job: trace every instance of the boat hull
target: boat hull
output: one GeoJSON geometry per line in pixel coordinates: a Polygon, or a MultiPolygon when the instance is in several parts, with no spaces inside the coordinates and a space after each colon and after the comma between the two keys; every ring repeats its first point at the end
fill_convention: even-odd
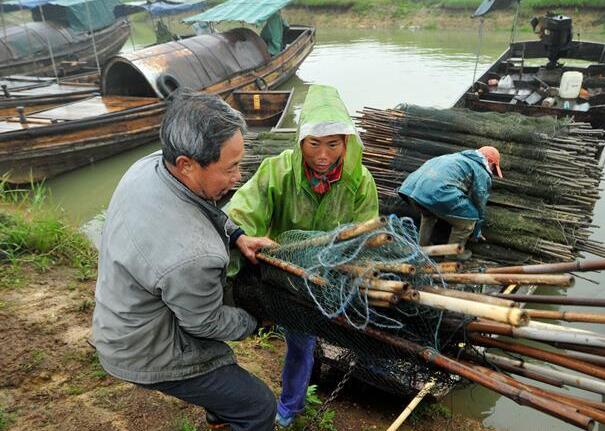
{"type": "MultiPolygon", "coordinates": [[[[124,99],[135,101],[143,99],[152,102],[93,117],[73,119],[56,124],[52,124],[53,119],[44,118],[44,111],[28,117],[28,121],[34,122],[47,121],[44,125],[37,124],[33,127],[22,127],[16,118],[0,123],[0,175],[5,175],[7,183],[20,184],[40,181],[150,142],[157,141],[160,126],[166,105],[160,98],[143,98],[132,97],[124,99]]],[[[312,50],[315,40],[314,28],[306,27],[300,31],[299,36],[281,53],[260,67],[237,74],[211,86],[199,90],[217,94],[225,98],[235,90],[258,90],[259,76],[270,89],[279,86],[291,76],[312,50]]],[[[109,100],[114,96],[106,96],[109,100]]]]}
{"type": "MultiPolygon", "coordinates": [[[[569,70],[581,71],[587,79],[597,83],[594,87],[589,87],[593,94],[589,99],[590,108],[586,110],[567,109],[563,106],[553,106],[549,107],[539,104],[511,103],[514,91],[507,94],[487,85],[489,79],[497,79],[506,74],[507,65],[522,53],[523,60],[540,59],[546,57],[546,50],[540,41],[526,41],[512,44],[473,85],[464,92],[453,106],[457,108],[466,108],[478,111],[515,112],[530,116],[540,116],[549,115],[559,117],[573,117],[575,121],[588,122],[595,128],[605,128],[605,82],[598,83],[599,78],[605,71],[605,44],[594,42],[573,42],[563,61],[576,60],[593,63],[589,67],[571,66],[566,65],[545,74],[560,78],[563,72],[569,70]]],[[[538,87],[538,81],[534,78],[543,78],[540,73],[544,68],[526,66],[521,73],[512,71],[511,76],[515,77],[516,89],[529,92],[538,87]]],[[[558,87],[556,80],[546,83],[553,87],[558,87]]]]}

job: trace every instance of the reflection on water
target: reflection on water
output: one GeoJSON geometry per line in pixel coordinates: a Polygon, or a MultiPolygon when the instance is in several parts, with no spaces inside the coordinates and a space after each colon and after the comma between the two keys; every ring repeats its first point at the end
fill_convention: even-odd
{"type": "MultiPolygon", "coordinates": [[[[366,106],[381,108],[392,107],[402,102],[429,106],[450,107],[472,82],[475,62],[476,30],[472,23],[467,31],[451,32],[392,30],[388,31],[366,30],[318,30],[316,47],[295,76],[281,88],[295,88],[292,110],[285,127],[294,127],[309,83],[322,83],[337,86],[351,114],[366,106]]],[[[116,185],[123,173],[134,161],[158,148],[157,144],[139,148],[49,181],[54,203],[61,205],[75,222],[85,223],[105,208],[116,185]]],[[[481,387],[472,386],[456,391],[445,400],[454,412],[485,418],[485,424],[501,430],[536,431],[544,429],[559,431],[575,429],[570,426],[528,408],[518,406],[513,402],[481,387]]],[[[479,63],[478,75],[502,53],[508,42],[508,34],[504,33],[486,34],[479,63]]],[[[570,296],[602,296],[602,287],[578,279],[576,285],[568,290],[570,296]]],[[[135,44],[139,46],[151,43],[153,33],[140,23],[135,26],[135,44]]],[[[605,203],[602,199],[597,205],[595,222],[605,224],[605,203]]],[[[594,399],[600,398],[580,390],[569,390],[570,393],[594,399]]],[[[595,239],[605,240],[605,229],[598,229],[595,239]]],[[[589,275],[601,283],[605,282],[604,274],[589,275]]],[[[566,310],[582,310],[577,307],[559,307],[566,310]]],[[[573,326],[591,329],[591,324],[573,326]]]]}

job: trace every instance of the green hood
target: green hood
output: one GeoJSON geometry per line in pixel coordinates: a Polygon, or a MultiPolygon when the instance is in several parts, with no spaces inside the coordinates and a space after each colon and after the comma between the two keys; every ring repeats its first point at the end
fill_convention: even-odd
{"type": "MultiPolygon", "coordinates": [[[[312,85],[309,89],[301,112],[297,134],[297,140],[299,144],[306,136],[314,136],[319,137],[338,134],[347,135],[347,144],[341,180],[348,184],[353,190],[357,189],[361,180],[362,170],[362,159],[363,145],[357,133],[353,122],[335,87],[323,85],[312,85]]],[[[302,151],[300,145],[296,145],[292,157],[292,161],[296,183],[300,187],[306,179],[304,175],[302,151]]]]}
{"type": "Polygon", "coordinates": [[[370,173],[362,164],[362,144],[343,104],[334,88],[320,85],[314,85],[310,88],[301,113],[298,138],[310,135],[323,136],[334,134],[344,134],[348,136],[347,146],[341,179],[332,184],[328,192],[320,196],[313,191],[304,173],[302,153],[299,144],[277,156],[265,158],[254,176],[235,193],[228,207],[228,213],[232,220],[251,236],[269,236],[274,239],[284,232],[292,229],[329,231],[342,224],[365,221],[378,215],[378,202],[376,186],[370,173]]]}

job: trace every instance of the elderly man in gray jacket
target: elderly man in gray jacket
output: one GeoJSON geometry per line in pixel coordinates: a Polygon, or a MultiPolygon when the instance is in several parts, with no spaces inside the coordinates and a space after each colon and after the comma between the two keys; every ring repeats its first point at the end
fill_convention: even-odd
{"type": "Polygon", "coordinates": [[[268,238],[249,238],[214,204],[240,180],[239,164],[244,154],[243,136],[245,123],[241,115],[216,96],[184,92],[176,96],[167,110],[160,132],[162,150],[136,162],[126,173],[115,190],[108,209],[101,242],[95,308],[93,318],[93,333],[101,364],[108,373],[114,376],[204,407],[212,420],[229,424],[232,430],[272,430],[276,407],[274,395],[266,385],[237,365],[234,354],[225,341],[243,339],[254,331],[257,321],[244,310],[223,304],[223,290],[230,246],[237,246],[244,255],[253,260],[257,249],[273,244],[268,238]]]}

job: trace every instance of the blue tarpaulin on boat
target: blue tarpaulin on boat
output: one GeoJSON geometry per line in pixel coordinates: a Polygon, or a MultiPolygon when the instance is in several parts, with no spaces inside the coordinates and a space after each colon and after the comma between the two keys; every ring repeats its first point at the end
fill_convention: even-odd
{"type": "Polygon", "coordinates": [[[3,3],[4,11],[10,11],[19,10],[23,8],[31,9],[34,21],[43,21],[38,6],[42,6],[45,20],[58,23],[77,32],[89,31],[91,27],[96,30],[106,27],[114,23],[116,19],[114,12],[114,8],[120,4],[118,0],[10,0],[3,3]]]}
{"type": "Polygon", "coordinates": [[[186,13],[199,12],[203,11],[206,7],[207,0],[172,0],[170,1],[157,1],[150,3],[147,1],[139,1],[127,2],[117,7],[115,12],[117,16],[122,16],[143,11],[147,11],[154,17],[166,16],[186,13]]]}
{"type": "Polygon", "coordinates": [[[255,25],[259,25],[266,21],[273,15],[293,0],[228,0],[221,4],[200,14],[182,20],[189,24],[200,22],[239,21],[255,25]]]}

